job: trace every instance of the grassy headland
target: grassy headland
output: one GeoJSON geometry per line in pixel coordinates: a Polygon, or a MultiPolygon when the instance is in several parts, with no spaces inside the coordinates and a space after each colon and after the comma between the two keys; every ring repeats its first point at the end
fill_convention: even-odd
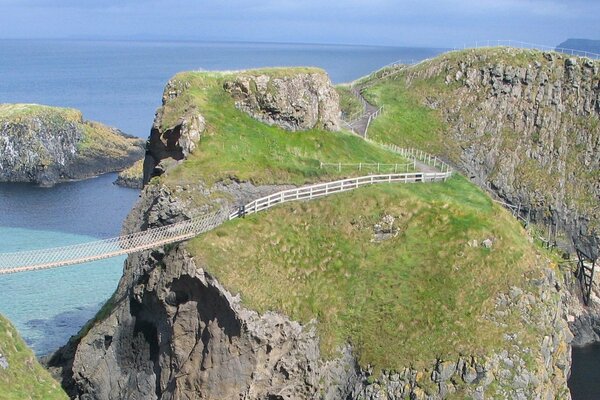
{"type": "MultiPolygon", "coordinates": [[[[187,72],[176,75],[173,79],[186,88],[183,93],[163,107],[162,129],[172,127],[187,112],[196,108],[206,120],[206,130],[193,154],[160,181],[168,185],[179,185],[201,181],[211,184],[215,182],[232,178],[257,184],[302,184],[364,174],[356,169],[343,169],[340,173],[334,168],[320,169],[320,162],[341,163],[377,162],[384,163],[407,163],[406,159],[377,146],[367,143],[350,132],[332,132],[316,129],[299,132],[289,132],[275,126],[270,126],[256,120],[236,108],[232,97],[223,88],[224,82],[234,79],[237,73],[187,72]]],[[[245,73],[283,75],[303,72],[307,69],[286,68],[250,71],[245,73]]]]}
{"type": "Polygon", "coordinates": [[[437,357],[452,357],[461,354],[483,354],[502,347],[503,333],[523,330],[517,315],[507,319],[503,329],[484,318],[493,308],[495,296],[513,285],[522,286],[525,276],[538,274],[536,249],[525,240],[524,231],[509,213],[494,204],[483,192],[463,178],[457,176],[445,183],[414,185],[379,185],[314,201],[288,204],[241,220],[235,220],[189,242],[187,247],[232,293],[240,293],[245,304],[259,311],[276,310],[305,323],[317,320],[323,353],[333,355],[338,347],[348,342],[353,345],[362,366],[372,365],[377,369],[398,369],[411,365],[426,365],[437,357]],[[394,217],[395,236],[381,242],[374,240],[374,228],[386,214],[394,217]],[[493,239],[492,249],[470,245],[473,240],[479,243],[486,239],[493,239]]]}

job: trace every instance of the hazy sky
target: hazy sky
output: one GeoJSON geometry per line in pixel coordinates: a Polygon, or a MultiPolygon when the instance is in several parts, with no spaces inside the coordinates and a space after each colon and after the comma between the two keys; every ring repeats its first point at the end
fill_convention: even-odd
{"type": "Polygon", "coordinates": [[[489,39],[512,39],[542,44],[555,45],[569,37],[600,39],[600,0],[328,0],[87,0],[0,0],[0,38],[84,38],[226,40],[328,43],[437,46],[452,47],[489,39]]]}

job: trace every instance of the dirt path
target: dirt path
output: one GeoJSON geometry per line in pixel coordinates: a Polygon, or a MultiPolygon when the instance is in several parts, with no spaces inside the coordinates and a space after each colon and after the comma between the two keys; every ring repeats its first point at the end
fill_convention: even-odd
{"type": "Polygon", "coordinates": [[[353,88],[352,91],[355,96],[360,100],[364,100],[365,108],[364,112],[360,119],[356,120],[352,125],[352,127],[355,133],[364,138],[366,133],[370,115],[377,111],[377,107],[371,104],[364,98],[360,92],[361,88],[353,88]]]}
{"type": "MultiPolygon", "coordinates": [[[[352,87],[352,93],[360,100],[365,104],[365,109],[363,115],[351,125],[353,131],[361,137],[366,138],[366,134],[369,122],[370,116],[375,113],[378,109],[377,107],[369,103],[362,95],[361,90],[364,89],[360,86],[358,87],[352,87]]],[[[417,171],[422,172],[440,172],[440,170],[422,162],[416,159],[416,167],[417,171]]]]}

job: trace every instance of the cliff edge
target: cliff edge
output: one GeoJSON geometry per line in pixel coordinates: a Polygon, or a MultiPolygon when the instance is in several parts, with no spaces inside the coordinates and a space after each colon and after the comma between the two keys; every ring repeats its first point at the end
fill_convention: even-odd
{"type": "Polygon", "coordinates": [[[63,181],[81,179],[124,169],[143,157],[143,140],[127,136],[117,130],[96,122],[84,121],[81,113],[77,110],[29,104],[1,104],[0,109],[0,182],[29,182],[47,186],[63,181]]]}
{"type": "Polygon", "coordinates": [[[370,136],[378,140],[429,149],[448,158],[476,183],[518,208],[522,217],[538,225],[539,234],[568,248],[576,247],[592,258],[598,258],[600,251],[600,62],[553,52],[504,48],[451,52],[413,66],[402,66],[383,70],[364,81],[364,95],[374,103],[386,106],[386,112],[370,126],[370,136]]]}
{"type": "MultiPolygon", "coordinates": [[[[475,186],[459,176],[444,183],[370,187],[309,202],[293,203],[228,223],[193,240],[128,256],[118,289],[101,313],[49,361],[74,399],[307,399],[439,399],[451,397],[493,398],[569,398],[566,382],[570,367],[569,333],[561,300],[564,295],[556,266],[528,240],[519,223],[475,186]]],[[[293,186],[367,174],[368,163],[406,163],[407,159],[346,132],[327,131],[321,127],[292,132],[258,120],[238,106],[226,83],[236,79],[235,73],[181,73],[168,83],[151,135],[146,164],[147,182],[140,199],[124,225],[125,233],[163,226],[217,209],[231,209],[254,199],[293,186]],[[324,168],[320,161],[339,161],[338,168],[324,168]],[[364,170],[340,167],[362,161],[364,170]]]]}

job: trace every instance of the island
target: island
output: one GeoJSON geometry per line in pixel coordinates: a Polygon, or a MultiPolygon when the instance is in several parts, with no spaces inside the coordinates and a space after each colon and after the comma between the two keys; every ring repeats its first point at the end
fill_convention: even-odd
{"type": "Polygon", "coordinates": [[[82,179],[125,169],[144,156],[144,143],[141,139],[129,136],[118,130],[97,122],[84,120],[81,112],[75,109],[54,107],[34,104],[0,104],[0,182],[28,182],[45,186],[50,186],[60,182],[82,179]]]}

